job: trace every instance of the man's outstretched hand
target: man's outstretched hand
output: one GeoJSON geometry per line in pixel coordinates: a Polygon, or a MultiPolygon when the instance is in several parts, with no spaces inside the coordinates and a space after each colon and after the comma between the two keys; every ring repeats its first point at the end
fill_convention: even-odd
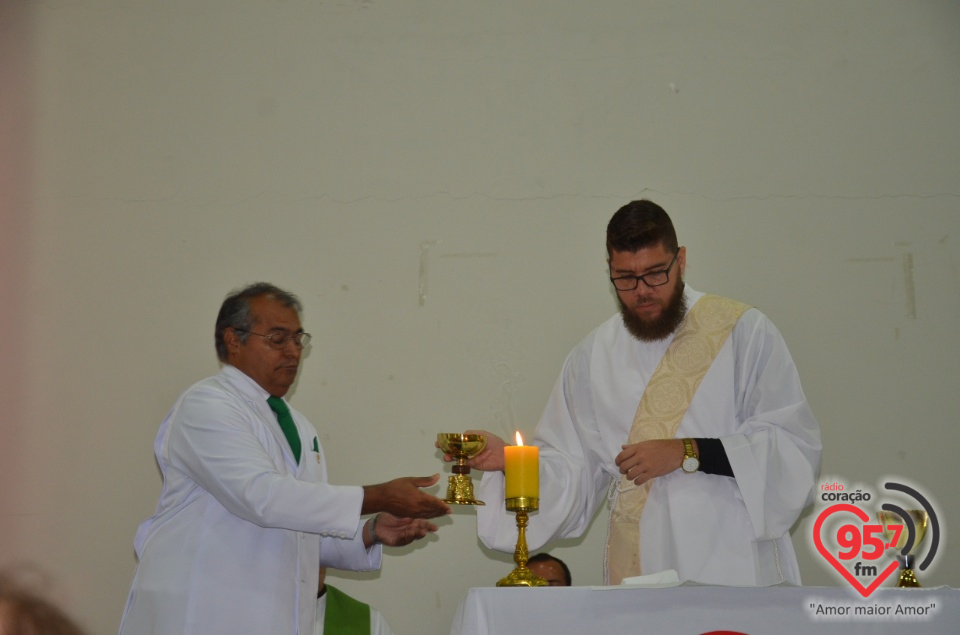
{"type": "MultiPolygon", "coordinates": [[[[429,534],[437,531],[438,527],[427,520],[397,517],[387,512],[382,512],[364,526],[365,545],[367,542],[366,537],[370,535],[370,523],[374,523],[373,533],[376,541],[389,546],[399,547],[423,538],[429,534]]],[[[371,539],[370,544],[374,544],[371,539]]]]}
{"type": "Polygon", "coordinates": [[[364,496],[361,513],[366,514],[381,512],[387,512],[399,518],[418,519],[433,518],[452,513],[450,507],[439,498],[423,492],[421,488],[429,487],[437,483],[440,474],[426,477],[402,477],[381,484],[364,486],[364,496]]]}

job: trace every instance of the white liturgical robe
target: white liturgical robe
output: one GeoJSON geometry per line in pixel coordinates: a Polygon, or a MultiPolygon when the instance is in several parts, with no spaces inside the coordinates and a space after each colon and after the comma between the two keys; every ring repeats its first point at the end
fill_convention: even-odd
{"type": "MultiPolygon", "coordinates": [[[[753,586],[801,582],[789,531],[805,506],[812,502],[819,468],[821,447],[819,427],[805,400],[795,365],[778,330],[758,309],[748,309],[739,320],[702,381],[677,431],[677,438],[720,438],[735,477],[677,470],[654,480],[640,522],[640,554],[643,575],[674,568],[681,579],[710,584],[753,586]]],[[[530,515],[527,540],[532,552],[552,539],[581,536],[606,497],[611,481],[621,477],[614,461],[628,437],[641,396],[673,337],[652,343],[638,341],[626,329],[618,313],[587,336],[568,356],[536,430],[534,444],[540,446],[540,510],[530,515]]],[[[478,535],[487,547],[512,553],[517,537],[514,515],[504,510],[503,472],[487,472],[479,483],[478,496],[487,506],[477,508],[478,535]]],[[[689,308],[704,295],[686,286],[685,297],[689,308]]]]}
{"type": "Polygon", "coordinates": [[[366,571],[380,567],[382,546],[364,549],[361,532],[362,487],[328,485],[324,457],[315,428],[297,410],[290,409],[302,446],[299,465],[267,402],[269,394],[240,370],[228,365],[217,375],[196,384],[183,393],[161,425],[154,448],[164,481],[156,513],[139,527],[134,544],[139,562],[121,624],[121,635],[304,634],[313,633],[320,565],[366,571]]]}

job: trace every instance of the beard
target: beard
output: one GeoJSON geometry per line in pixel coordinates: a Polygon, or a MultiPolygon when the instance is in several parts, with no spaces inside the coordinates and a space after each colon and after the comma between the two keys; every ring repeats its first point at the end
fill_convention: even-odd
{"type": "Polygon", "coordinates": [[[621,315],[625,326],[630,333],[637,339],[644,342],[651,342],[663,340],[674,332],[684,320],[688,308],[683,294],[685,286],[681,279],[658,317],[650,319],[646,319],[639,316],[629,307],[625,304],[621,297],[617,294],[621,315]]]}

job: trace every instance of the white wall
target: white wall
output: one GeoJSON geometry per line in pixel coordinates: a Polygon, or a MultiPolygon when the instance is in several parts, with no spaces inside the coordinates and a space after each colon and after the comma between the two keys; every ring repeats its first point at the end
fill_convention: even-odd
{"type": "MultiPolygon", "coordinates": [[[[2,435],[0,442],[0,564],[36,562],[50,574],[59,599],[95,633],[115,633],[135,564],[131,545],[136,526],[153,511],[160,485],[151,447],[157,426],[182,388],[218,370],[211,336],[218,303],[235,286],[263,278],[296,291],[305,303],[305,326],[317,336],[291,399],[321,429],[336,483],[369,483],[409,474],[448,473],[432,445],[435,433],[477,427],[531,433],[566,353],[615,309],[605,273],[603,234],[608,217],[627,200],[649,196],[671,212],[687,250],[690,285],[753,303],[774,319],[792,348],[825,442],[823,471],[873,485],[886,474],[912,479],[935,498],[944,528],[955,522],[960,381],[960,5],[946,0],[908,2],[515,2],[246,0],[238,1],[7,0],[0,9],[0,208],[2,435]]],[[[444,634],[466,588],[492,584],[512,568],[510,555],[487,552],[477,541],[472,509],[458,510],[431,540],[392,553],[379,574],[335,574],[330,581],[380,607],[398,633],[444,634]]],[[[559,545],[579,584],[599,584],[603,517],[583,539],[559,545]]],[[[797,527],[795,539],[806,584],[837,584],[797,527]]],[[[947,539],[926,582],[957,586],[960,551],[947,539]]]]}

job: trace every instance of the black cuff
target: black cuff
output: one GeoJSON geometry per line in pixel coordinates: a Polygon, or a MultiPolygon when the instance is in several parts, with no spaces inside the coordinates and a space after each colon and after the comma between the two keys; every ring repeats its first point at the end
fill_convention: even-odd
{"type": "Polygon", "coordinates": [[[722,443],[718,438],[696,438],[700,464],[699,470],[705,473],[710,474],[735,477],[722,443]]]}

